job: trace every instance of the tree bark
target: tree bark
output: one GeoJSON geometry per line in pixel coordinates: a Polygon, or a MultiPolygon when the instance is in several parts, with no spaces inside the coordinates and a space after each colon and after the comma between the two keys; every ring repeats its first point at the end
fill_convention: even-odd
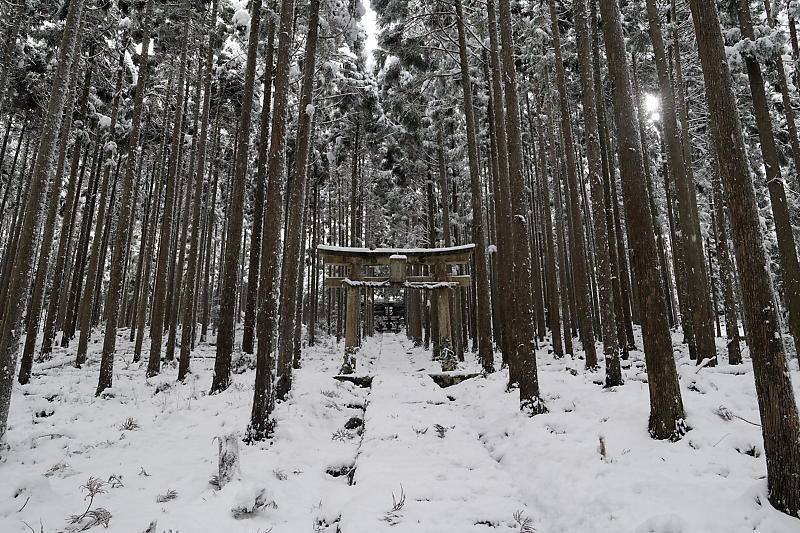
{"type": "Polygon", "coordinates": [[[731,224],[748,331],[767,465],[768,496],[772,505],[781,511],[797,516],[800,512],[800,430],[797,410],[778,327],[778,318],[774,303],[753,185],[748,166],[744,140],[716,6],[700,0],[689,0],[705,82],[713,138],[717,151],[731,224]]]}
{"type": "Polygon", "coordinates": [[[174,123],[166,182],[164,201],[159,240],[159,247],[151,309],[150,337],[151,341],[148,363],[147,376],[151,377],[160,373],[162,343],[167,292],[167,273],[169,269],[170,253],[170,244],[173,227],[174,209],[178,156],[182,140],[181,135],[184,107],[183,103],[187,63],[191,6],[190,0],[185,0],[183,10],[184,23],[182,33],[182,46],[179,60],[174,123]]]}
{"type": "Polygon", "coordinates": [[[614,112],[619,146],[619,160],[627,222],[626,227],[634,253],[632,266],[641,308],[646,310],[642,318],[642,330],[650,393],[650,410],[649,431],[655,439],[679,439],[685,433],[684,412],[672,347],[665,302],[658,271],[650,266],[657,261],[657,250],[653,228],[652,214],[647,203],[640,200],[647,195],[641,148],[636,127],[637,122],[627,60],[619,7],[616,0],[600,0],[599,5],[603,20],[603,30],[613,91],[614,112]]]}
{"type": "Polygon", "coordinates": [[[268,179],[266,204],[273,207],[265,212],[262,230],[262,250],[257,325],[257,352],[254,397],[250,423],[247,430],[247,439],[252,440],[263,440],[271,435],[273,424],[270,418],[274,405],[274,387],[272,374],[273,358],[273,337],[275,329],[277,294],[277,279],[280,243],[281,199],[284,165],[284,152],[286,145],[286,118],[288,102],[291,35],[294,10],[294,0],[281,0],[281,4],[274,89],[273,112],[270,133],[271,138],[268,163],[268,179]]]}
{"type": "Polygon", "coordinates": [[[255,334],[255,326],[258,298],[258,288],[262,245],[261,240],[266,185],[267,159],[269,139],[269,123],[271,107],[272,85],[272,70],[273,66],[275,23],[273,18],[269,17],[267,24],[267,49],[266,53],[261,118],[259,138],[256,184],[254,190],[252,230],[249,265],[242,349],[246,353],[253,354],[255,334]]]}
{"type": "MultiPolygon", "coordinates": [[[[774,221],[780,259],[781,271],[783,279],[785,304],[789,312],[790,330],[796,347],[800,346],[800,264],[797,257],[797,250],[793,232],[780,164],[780,159],[772,128],[772,123],[760,65],[754,54],[743,54],[747,70],[767,184],[774,221]]],[[[737,0],[737,13],[743,38],[755,41],[755,35],[747,0],[737,0]]]]}
{"type": "Polygon", "coordinates": [[[139,71],[131,120],[131,131],[127,153],[128,160],[121,190],[121,199],[119,213],[115,231],[113,256],[111,262],[109,281],[105,307],[105,333],[98,384],[96,392],[97,397],[107,388],[112,387],[114,357],[116,346],[117,330],[122,292],[123,280],[129,237],[129,220],[131,216],[131,205],[136,201],[132,196],[136,156],[139,146],[139,134],[141,126],[141,117],[148,75],[148,66],[150,42],[150,16],[154,0],[148,0],[142,18],[142,51],[140,56],[139,71]]]}
{"type": "MultiPolygon", "coordinates": [[[[622,379],[616,333],[616,321],[611,283],[611,269],[603,192],[601,151],[595,101],[591,46],[588,35],[586,7],[585,0],[574,0],[573,5],[581,82],[583,111],[592,202],[595,244],[597,263],[603,350],[606,367],[606,378],[605,383],[607,387],[621,385],[622,379]]],[[[555,12],[553,0],[551,0],[551,15],[555,12]]]]}
{"type": "Polygon", "coordinates": [[[314,74],[319,20],[320,0],[311,0],[309,8],[308,32],[303,63],[303,78],[300,101],[293,175],[288,193],[286,236],[282,270],[280,304],[279,310],[278,373],[276,388],[277,397],[283,399],[291,388],[292,380],[293,343],[295,314],[295,308],[302,299],[302,287],[297,286],[298,272],[300,267],[304,209],[306,192],[308,154],[310,149],[312,117],[314,113],[313,100],[314,74]]]}
{"type": "Polygon", "coordinates": [[[545,412],[546,408],[540,394],[536,358],[534,312],[532,307],[530,279],[531,275],[527,220],[528,205],[523,173],[520,118],[516,79],[510,5],[509,0],[499,0],[499,21],[507,113],[506,118],[506,128],[509,159],[509,178],[513,219],[514,241],[514,282],[516,297],[516,314],[514,320],[514,331],[515,357],[511,359],[519,367],[520,401],[520,409],[531,415],[545,412]]]}
{"type": "Polygon", "coordinates": [[[7,423],[17,355],[22,328],[20,323],[27,294],[30,286],[33,263],[35,234],[39,226],[43,209],[42,197],[45,191],[48,176],[52,171],[53,157],[62,120],[62,115],[68,91],[69,75],[74,57],[79,26],[83,13],[83,0],[73,0],[69,6],[59,49],[57,65],[53,77],[47,110],[43,121],[38,149],[31,177],[28,199],[20,235],[18,252],[15,257],[0,339],[0,451],[6,439],[7,423]]]}
{"type": "Polygon", "coordinates": [[[95,296],[100,297],[96,292],[98,275],[103,272],[104,254],[101,250],[104,239],[105,228],[110,225],[111,219],[108,212],[112,210],[108,204],[113,203],[115,195],[111,191],[111,199],[107,201],[112,164],[120,161],[115,140],[115,132],[118,118],[124,72],[124,48],[120,53],[110,124],[107,140],[103,147],[103,173],[100,185],[100,197],[94,235],[88,258],[88,267],[84,290],[78,313],[78,325],[80,333],[75,366],[80,369],[85,362],[87,354],[89,337],[92,329],[92,315],[95,296]]]}
{"type": "MultiPolygon", "coordinates": [[[[587,369],[594,369],[598,366],[594,334],[589,282],[587,271],[585,241],[578,197],[578,181],[576,173],[575,149],[568,100],[558,24],[558,16],[554,0],[549,0],[551,28],[555,58],[556,84],[558,89],[561,115],[561,128],[564,138],[567,167],[566,175],[569,185],[569,194],[567,198],[572,213],[571,222],[575,225],[571,241],[575,296],[578,326],[581,340],[585,354],[585,364],[587,369]]],[[[588,39],[584,53],[589,54],[588,39]]],[[[587,65],[587,71],[591,76],[591,66],[587,65]]],[[[584,95],[584,106],[589,102],[584,95]]],[[[585,110],[583,118],[587,119],[585,110]]],[[[588,55],[581,59],[589,59],[588,55]]],[[[582,64],[581,72],[585,71],[582,64]]]]}

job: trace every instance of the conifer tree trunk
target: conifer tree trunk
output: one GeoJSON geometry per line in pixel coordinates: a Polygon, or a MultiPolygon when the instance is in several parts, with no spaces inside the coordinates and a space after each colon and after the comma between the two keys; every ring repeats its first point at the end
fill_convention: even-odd
{"type": "Polygon", "coordinates": [[[718,156],[731,225],[748,331],[767,465],[768,496],[771,504],[779,510],[795,516],[800,515],[800,431],[797,408],[784,354],[760,226],[754,188],[748,167],[745,144],[715,4],[697,0],[690,0],[690,4],[704,77],[713,137],[718,156]]]}
{"type": "MultiPolygon", "coordinates": [[[[441,123],[438,129],[437,146],[437,150],[439,167],[439,185],[441,201],[443,244],[445,248],[452,246],[451,235],[447,172],[445,161],[445,149],[441,123]]],[[[442,362],[442,369],[446,371],[455,370],[456,362],[455,356],[457,351],[456,346],[446,344],[445,340],[440,337],[440,355],[442,362]]],[[[453,304],[448,295],[449,305],[449,316],[451,320],[450,327],[453,328],[457,322],[453,308],[453,304]]],[[[451,333],[450,338],[454,345],[458,343],[458,336],[451,333]]],[[[436,292],[435,300],[444,296],[438,296],[449,293],[436,292]]],[[[450,274],[450,265],[445,265],[445,274],[450,274]]]]}
{"type": "Polygon", "coordinates": [[[90,179],[87,189],[87,198],[82,213],[81,230],[74,259],[72,279],[66,308],[64,312],[63,330],[61,342],[61,347],[66,348],[74,335],[77,318],[77,309],[79,305],[83,282],[83,276],[87,258],[89,235],[97,200],[97,195],[102,148],[101,138],[98,131],[96,135],[97,139],[90,172],[90,179]]]}
{"type": "MultiPolygon", "coordinates": [[[[800,347],[800,270],[789,211],[780,164],[780,159],[772,128],[772,123],[764,85],[764,81],[758,60],[753,54],[743,53],[748,75],[750,89],[752,97],[767,185],[774,220],[784,287],[784,296],[789,315],[790,330],[796,347],[800,347]]],[[[743,37],[755,42],[755,35],[747,0],[737,0],[737,12],[743,37]]]]}
{"type": "Polygon", "coordinates": [[[120,306],[122,295],[123,280],[129,237],[129,220],[131,216],[131,204],[136,201],[132,196],[136,156],[139,146],[139,134],[141,126],[141,117],[148,75],[148,66],[150,42],[150,16],[154,0],[148,0],[142,18],[142,51],[140,57],[139,72],[134,100],[133,113],[131,119],[131,130],[127,152],[128,160],[121,190],[121,199],[118,218],[115,231],[113,255],[111,262],[108,288],[105,305],[105,332],[98,384],[96,392],[98,396],[107,388],[112,387],[113,370],[120,306]]]}
{"type": "Polygon", "coordinates": [[[292,382],[293,342],[295,327],[295,308],[302,300],[302,287],[297,286],[302,251],[303,215],[305,204],[307,173],[307,163],[311,140],[311,129],[314,112],[313,100],[314,74],[319,20],[320,0],[311,0],[309,8],[308,32],[303,63],[303,80],[300,99],[293,175],[288,193],[286,236],[281,275],[279,319],[276,397],[284,398],[290,389],[292,382]]]}
{"type": "Polygon", "coordinates": [[[487,2],[487,14],[489,29],[491,76],[491,97],[494,122],[493,127],[495,136],[496,156],[498,164],[497,181],[495,185],[496,199],[495,203],[498,232],[498,265],[499,291],[507,297],[502,298],[500,307],[501,315],[499,322],[501,330],[500,341],[504,364],[509,366],[510,381],[516,382],[516,368],[511,361],[516,350],[515,343],[514,316],[516,312],[517,293],[513,289],[513,257],[514,236],[511,215],[507,134],[505,123],[506,108],[504,104],[500,56],[500,44],[498,34],[495,2],[492,0],[487,2]]]}
{"type": "MultiPolygon", "coordinates": [[[[553,200],[555,208],[555,225],[557,248],[554,252],[554,261],[558,260],[558,287],[554,286],[554,290],[563,323],[563,352],[573,357],[572,324],[568,300],[568,273],[565,236],[564,229],[564,216],[561,195],[561,166],[556,141],[551,98],[547,95],[548,131],[551,149],[550,156],[553,175],[553,200]]],[[[545,73],[545,90],[549,92],[548,74],[545,73]]]]}
{"type": "MultiPolygon", "coordinates": [[[[576,173],[575,149],[569,110],[569,106],[558,25],[558,17],[554,0],[549,0],[549,5],[555,61],[556,79],[559,97],[561,116],[561,129],[564,139],[567,167],[567,178],[569,185],[569,194],[567,198],[571,209],[574,226],[573,237],[570,242],[572,249],[574,284],[577,318],[581,341],[585,354],[585,364],[587,369],[597,368],[597,361],[587,266],[585,259],[585,242],[578,199],[578,181],[576,173]]],[[[590,52],[587,45],[584,52],[590,52]]],[[[588,101],[584,97],[584,106],[588,101]]]]}
{"type": "Polygon", "coordinates": [[[262,250],[257,325],[257,352],[254,397],[250,423],[247,430],[247,438],[251,440],[263,440],[272,433],[272,424],[270,417],[274,404],[274,387],[272,374],[273,358],[273,342],[277,297],[278,254],[280,249],[281,193],[283,185],[284,155],[286,144],[286,119],[288,102],[291,36],[294,11],[294,0],[281,0],[281,4],[274,88],[273,111],[270,133],[270,141],[266,205],[272,206],[265,213],[262,230],[262,250]]]}
{"type": "MultiPolygon", "coordinates": [[[[167,156],[168,129],[170,122],[169,113],[164,123],[164,129],[162,135],[162,140],[156,160],[159,168],[155,178],[155,201],[150,221],[149,236],[146,252],[146,263],[138,303],[136,332],[133,361],[138,362],[141,357],[144,338],[148,304],[151,294],[150,284],[152,267],[154,263],[153,256],[155,249],[157,226],[161,209],[162,190],[165,186],[162,179],[165,175],[167,156]]],[[[168,95],[172,87],[172,78],[168,84],[168,95]]]]}
{"type": "Polygon", "coordinates": [[[600,0],[599,5],[603,20],[603,30],[613,91],[614,112],[619,146],[619,160],[627,222],[626,226],[633,251],[633,268],[641,307],[646,310],[641,320],[650,395],[650,410],[649,431],[655,439],[679,439],[685,431],[683,407],[672,348],[665,303],[658,270],[650,266],[657,261],[657,249],[654,236],[652,216],[648,203],[641,201],[647,194],[632,91],[619,8],[616,0],[600,0]]]}
{"type": "MultiPolygon", "coordinates": [[[[55,334],[56,322],[63,279],[66,275],[66,267],[68,251],[72,237],[75,213],[83,175],[82,171],[78,179],[78,166],[85,136],[89,136],[84,123],[88,107],[88,99],[91,83],[93,67],[93,61],[87,59],[86,71],[79,106],[79,110],[77,118],[81,126],[76,133],[72,149],[70,176],[68,182],[63,214],[50,297],[43,327],[43,338],[40,352],[42,359],[48,359],[52,350],[52,344],[55,334]]],[[[89,148],[87,144],[87,149],[84,155],[84,170],[89,148]]],[[[93,47],[89,47],[90,56],[93,52],[93,47]]]]}
{"type": "MultiPolygon", "coordinates": [[[[560,358],[564,356],[564,350],[561,337],[561,320],[560,316],[558,282],[556,266],[556,249],[553,234],[553,228],[550,191],[548,183],[545,142],[542,133],[544,127],[538,102],[537,101],[536,112],[538,122],[537,135],[539,146],[540,165],[543,170],[540,188],[541,189],[545,251],[546,275],[549,299],[548,304],[548,316],[552,342],[555,357],[560,358]]],[[[551,173],[555,173],[556,169],[551,166],[551,173]]],[[[551,145],[551,153],[554,148],[551,145]]]]}
{"type": "Polygon", "coordinates": [[[79,26],[83,13],[83,0],[72,0],[68,8],[47,108],[44,118],[36,157],[31,177],[26,209],[20,235],[18,252],[13,261],[13,275],[10,282],[0,337],[0,451],[6,439],[6,430],[19,342],[22,331],[21,322],[26,295],[30,286],[33,263],[35,234],[42,216],[42,197],[45,192],[48,175],[52,172],[53,158],[61,124],[65,101],[67,97],[70,72],[74,58],[79,26]]]}
{"type": "Polygon", "coordinates": [[[167,293],[167,275],[170,259],[170,243],[173,229],[174,207],[176,196],[176,181],[178,166],[178,156],[182,142],[181,136],[184,106],[183,102],[186,79],[187,60],[191,6],[191,0],[186,0],[182,9],[184,20],[182,34],[182,44],[178,69],[174,123],[165,188],[164,205],[161,222],[158,257],[157,259],[151,309],[150,337],[151,341],[148,363],[147,376],[151,377],[160,373],[162,343],[167,293]]]}
{"type": "MultiPolygon", "coordinates": [[[[573,7],[580,71],[584,122],[586,133],[586,141],[592,202],[594,230],[596,249],[603,348],[606,370],[605,386],[609,387],[622,384],[622,379],[616,333],[616,318],[614,313],[613,294],[611,284],[611,269],[603,192],[601,151],[595,101],[591,45],[589,41],[585,0],[574,0],[573,7]]],[[[554,1],[551,0],[551,16],[555,11],[554,1]]]]}
{"type": "MultiPolygon", "coordinates": [[[[141,228],[136,272],[134,280],[134,288],[132,297],[128,303],[128,312],[123,318],[130,327],[129,338],[130,342],[135,342],[138,320],[138,304],[143,287],[143,278],[145,262],[145,252],[150,233],[151,225],[151,220],[154,210],[154,202],[156,191],[156,186],[155,159],[151,165],[149,180],[147,186],[143,217],[141,223],[141,228]]],[[[147,262],[150,259],[148,255],[147,262]]]]}
{"type": "Polygon", "coordinates": [[[119,109],[124,73],[124,50],[121,49],[119,62],[117,69],[117,77],[108,136],[103,149],[103,173],[100,185],[100,197],[94,235],[88,258],[88,267],[84,290],[78,313],[78,325],[80,333],[75,366],[80,369],[86,360],[89,337],[91,333],[93,308],[95,296],[99,297],[97,289],[97,278],[103,272],[104,258],[104,253],[101,249],[104,239],[105,228],[109,226],[113,217],[113,208],[107,204],[113,204],[115,197],[113,191],[109,191],[109,181],[112,163],[121,161],[117,152],[117,147],[115,141],[115,132],[118,119],[119,109]],[[106,199],[110,192],[111,197],[110,201],[106,199]]]}
{"type": "Polygon", "coordinates": [[[663,289],[665,293],[665,301],[667,305],[671,330],[675,324],[675,320],[673,304],[673,297],[670,280],[669,267],[666,261],[666,256],[663,241],[663,230],[659,218],[659,213],[654,200],[654,187],[647,148],[648,144],[646,129],[640,103],[642,96],[639,90],[636,55],[632,53],[632,63],[633,85],[638,122],[638,126],[643,152],[643,165],[648,192],[649,203],[655,228],[656,240],[659,256],[659,264],[661,271],[663,289]]]}
{"type": "Polygon", "coordinates": [[[499,0],[499,22],[506,104],[506,128],[509,159],[509,178],[513,219],[514,241],[514,282],[516,297],[516,312],[514,320],[514,343],[516,347],[514,359],[519,369],[520,399],[520,409],[531,415],[544,412],[546,408],[540,396],[536,358],[534,315],[531,299],[530,277],[531,273],[527,221],[528,206],[523,173],[520,118],[514,59],[514,45],[512,33],[510,0],[499,0]]]}
{"type": "Polygon", "coordinates": [[[260,128],[258,150],[257,173],[254,194],[252,229],[247,288],[247,298],[245,310],[242,350],[246,353],[253,353],[255,334],[255,326],[258,298],[258,287],[260,270],[262,223],[266,190],[266,183],[267,159],[269,139],[269,123],[271,107],[272,85],[272,71],[274,55],[274,45],[275,23],[273,18],[269,17],[267,24],[267,42],[260,128]]]}
{"type": "Polygon", "coordinates": [[[726,214],[723,197],[723,188],[720,177],[720,168],[715,149],[712,143],[712,184],[714,207],[716,215],[716,249],[725,321],[726,339],[729,364],[742,364],[742,357],[736,307],[736,302],[733,289],[734,275],[730,259],[728,243],[726,214]]]}
{"type": "Polygon", "coordinates": [[[227,215],[228,223],[220,299],[220,307],[214,376],[211,388],[212,394],[226,390],[230,383],[230,367],[235,335],[235,322],[238,269],[242,238],[244,192],[248,162],[248,155],[258,42],[262,0],[253,0],[251,6],[251,15],[244,89],[242,99],[242,108],[239,120],[234,174],[230,191],[230,209],[227,215]]]}
{"type": "Polygon", "coordinates": [[[694,194],[694,185],[690,181],[687,168],[692,162],[685,158],[681,142],[681,134],[677,120],[677,112],[672,83],[668,75],[666,55],[661,29],[660,16],[655,0],[646,0],[650,34],[653,45],[659,82],[659,89],[662,100],[662,121],[669,165],[676,187],[680,229],[678,233],[685,263],[686,301],[686,308],[692,326],[693,336],[688,338],[690,351],[699,364],[707,359],[709,364],[715,364],[715,346],[712,325],[709,320],[709,295],[701,240],[697,238],[699,234],[699,222],[693,215],[690,196],[694,194]]]}
{"type": "Polygon", "coordinates": [[[483,215],[482,196],[476,136],[475,113],[473,107],[472,96],[463,8],[461,0],[456,0],[456,11],[461,72],[461,81],[463,93],[464,111],[466,120],[471,196],[473,242],[476,244],[473,258],[475,267],[474,276],[476,281],[477,309],[478,357],[484,372],[493,372],[493,356],[492,347],[488,275],[486,259],[486,240],[483,223],[483,215]]]}
{"type": "Polygon", "coordinates": [[[42,231],[41,242],[39,249],[37,266],[33,286],[33,291],[27,307],[26,328],[26,339],[24,344],[18,379],[21,385],[28,383],[30,378],[36,341],[39,332],[40,318],[45,286],[49,267],[57,213],[62,188],[63,174],[69,140],[71,133],[73,109],[78,76],[80,72],[80,54],[84,24],[83,17],[75,46],[75,57],[72,62],[69,87],[63,121],[60,134],[59,150],[55,173],[49,185],[49,189],[45,194],[45,204],[47,208],[47,213],[42,231]]]}
{"type": "Polygon", "coordinates": [[[190,370],[190,356],[193,345],[194,323],[194,303],[198,262],[200,258],[199,248],[200,242],[200,221],[203,185],[205,175],[206,145],[208,136],[209,112],[214,52],[214,39],[213,35],[216,24],[218,1],[214,0],[211,8],[208,35],[208,42],[205,61],[205,73],[198,153],[198,161],[194,175],[189,178],[194,180],[194,202],[192,208],[192,218],[187,271],[182,300],[183,310],[178,379],[182,381],[190,370]]]}

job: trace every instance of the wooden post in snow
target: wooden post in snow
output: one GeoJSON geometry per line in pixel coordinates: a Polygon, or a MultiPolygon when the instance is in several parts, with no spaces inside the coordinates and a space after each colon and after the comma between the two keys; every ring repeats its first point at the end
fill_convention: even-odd
{"type": "MultiPolygon", "coordinates": [[[[358,320],[360,299],[359,294],[359,286],[350,285],[347,289],[346,318],[345,327],[345,351],[343,364],[340,373],[343,374],[350,374],[354,372],[355,368],[355,354],[358,349],[358,320]]],[[[349,279],[353,281],[360,281],[360,265],[356,263],[350,263],[349,279]]]]}
{"type": "Polygon", "coordinates": [[[435,274],[436,282],[443,284],[434,288],[438,307],[438,322],[440,345],[441,362],[443,371],[450,371],[455,370],[456,363],[451,340],[451,328],[449,310],[449,296],[450,288],[444,284],[447,282],[447,264],[443,261],[435,263],[435,274]]]}

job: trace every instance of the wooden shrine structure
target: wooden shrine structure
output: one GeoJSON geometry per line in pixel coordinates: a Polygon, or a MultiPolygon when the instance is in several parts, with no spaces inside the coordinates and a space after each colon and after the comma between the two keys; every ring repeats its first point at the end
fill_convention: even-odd
{"type": "Polygon", "coordinates": [[[322,245],[317,246],[318,254],[326,264],[348,267],[348,277],[326,277],[324,287],[347,290],[345,330],[345,351],[341,374],[352,374],[355,370],[356,362],[355,355],[358,349],[358,320],[361,288],[392,288],[432,290],[436,297],[438,316],[438,328],[442,359],[442,370],[447,371],[455,369],[455,359],[452,348],[449,303],[450,290],[456,287],[469,287],[471,279],[469,275],[451,275],[449,265],[467,263],[474,249],[474,244],[453,247],[405,249],[383,248],[376,249],[337,247],[322,245]],[[362,276],[361,267],[388,266],[388,276],[362,276]],[[408,265],[429,265],[432,275],[422,276],[408,275],[408,265]]]}

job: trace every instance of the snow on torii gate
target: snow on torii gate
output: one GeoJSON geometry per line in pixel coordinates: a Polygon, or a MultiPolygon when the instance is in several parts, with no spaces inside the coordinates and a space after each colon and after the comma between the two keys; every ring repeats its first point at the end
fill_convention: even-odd
{"type": "Polygon", "coordinates": [[[352,374],[355,368],[355,354],[358,348],[358,316],[360,304],[359,291],[360,287],[385,288],[404,288],[433,290],[436,297],[438,312],[438,324],[443,370],[447,371],[455,369],[455,358],[452,350],[449,307],[449,297],[450,289],[461,286],[467,288],[470,284],[470,275],[450,275],[447,265],[467,263],[474,249],[474,244],[443,248],[426,248],[405,249],[381,248],[375,249],[338,247],[318,245],[317,251],[326,264],[349,266],[348,277],[327,277],[324,286],[330,288],[347,289],[347,298],[345,332],[345,352],[341,374],[352,374]],[[362,277],[361,266],[389,266],[389,276],[362,277]],[[429,265],[433,272],[433,276],[409,276],[406,269],[410,265],[429,265]]]}

